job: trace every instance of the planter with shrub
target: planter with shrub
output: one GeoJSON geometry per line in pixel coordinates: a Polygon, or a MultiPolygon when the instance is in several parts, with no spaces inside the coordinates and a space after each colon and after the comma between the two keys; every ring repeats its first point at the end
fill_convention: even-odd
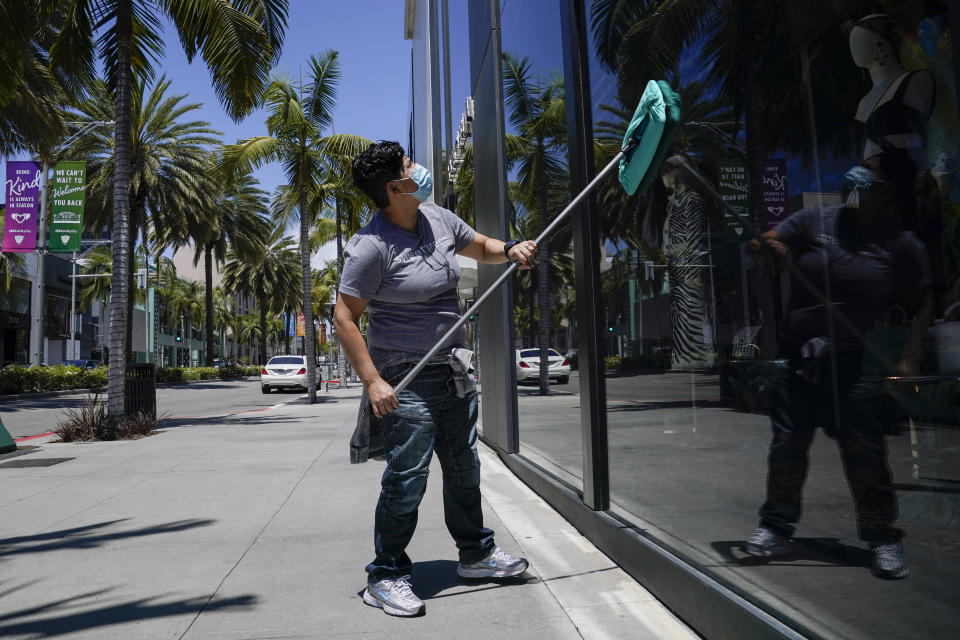
{"type": "MultiPolygon", "coordinates": [[[[99,389],[106,386],[108,369],[104,366],[89,370],[67,365],[28,367],[14,365],[0,369],[0,395],[62,391],[78,389],[99,389]]],[[[259,375],[260,368],[255,366],[228,366],[224,367],[165,368],[157,370],[157,383],[202,380],[230,379],[259,375]]]]}
{"type": "Polygon", "coordinates": [[[64,417],[55,431],[61,442],[70,442],[127,439],[135,439],[149,435],[155,430],[157,422],[151,415],[139,412],[112,423],[107,412],[106,402],[99,399],[99,394],[87,397],[83,405],[76,409],[68,409],[64,411],[64,417]]]}

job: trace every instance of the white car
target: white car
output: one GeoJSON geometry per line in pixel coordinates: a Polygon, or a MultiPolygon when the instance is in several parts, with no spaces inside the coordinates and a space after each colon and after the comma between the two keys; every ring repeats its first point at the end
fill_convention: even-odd
{"type": "Polygon", "coordinates": [[[261,387],[262,393],[267,394],[274,388],[289,387],[299,387],[304,390],[308,389],[306,357],[301,355],[283,355],[272,357],[261,370],[261,387]]]}
{"type": "MultiPolygon", "coordinates": [[[[516,350],[516,366],[518,383],[526,380],[539,378],[540,364],[540,348],[535,348],[516,350]]],[[[570,369],[570,361],[553,349],[548,349],[548,377],[564,385],[569,381],[570,369]]]]}

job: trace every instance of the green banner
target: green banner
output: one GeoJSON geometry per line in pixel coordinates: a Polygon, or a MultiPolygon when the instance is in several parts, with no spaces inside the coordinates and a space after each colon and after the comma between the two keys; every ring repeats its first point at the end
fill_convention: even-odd
{"type": "MultiPolygon", "coordinates": [[[[719,178],[718,190],[722,198],[745,220],[749,220],[749,183],[747,179],[747,170],[743,161],[732,159],[719,162],[718,170],[719,178]]],[[[749,235],[742,222],[736,217],[725,211],[724,216],[724,235],[727,243],[741,243],[749,240],[749,235]]]]}
{"type": "Polygon", "coordinates": [[[86,169],[84,161],[61,161],[55,166],[53,178],[50,185],[51,199],[51,218],[48,245],[49,252],[75,252],[81,250],[81,237],[83,229],[83,212],[85,197],[85,185],[86,169]]]}

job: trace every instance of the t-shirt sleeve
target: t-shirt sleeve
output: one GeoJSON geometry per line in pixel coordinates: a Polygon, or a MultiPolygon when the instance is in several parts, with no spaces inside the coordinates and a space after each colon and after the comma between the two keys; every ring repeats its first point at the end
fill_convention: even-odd
{"type": "Polygon", "coordinates": [[[344,265],[339,288],[339,292],[364,300],[371,300],[379,289],[383,279],[384,271],[384,262],[380,253],[374,243],[364,237],[360,237],[348,244],[344,251],[344,265]]]}
{"type": "Polygon", "coordinates": [[[452,230],[455,243],[455,251],[459,252],[471,243],[476,235],[476,231],[454,213],[446,209],[441,209],[444,219],[452,230]]]}
{"type": "Polygon", "coordinates": [[[807,208],[796,212],[774,226],[774,229],[783,241],[789,244],[803,241],[808,239],[813,235],[812,232],[814,219],[818,212],[817,208],[807,208]]]}

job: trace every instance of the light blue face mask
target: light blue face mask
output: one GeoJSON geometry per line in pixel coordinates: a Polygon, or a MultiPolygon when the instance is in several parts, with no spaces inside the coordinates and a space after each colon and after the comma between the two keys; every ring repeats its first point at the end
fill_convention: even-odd
{"type": "Polygon", "coordinates": [[[418,164],[414,164],[412,169],[408,178],[414,181],[418,188],[415,192],[405,194],[413,197],[422,202],[429,198],[432,192],[432,175],[426,168],[418,164]]]}

